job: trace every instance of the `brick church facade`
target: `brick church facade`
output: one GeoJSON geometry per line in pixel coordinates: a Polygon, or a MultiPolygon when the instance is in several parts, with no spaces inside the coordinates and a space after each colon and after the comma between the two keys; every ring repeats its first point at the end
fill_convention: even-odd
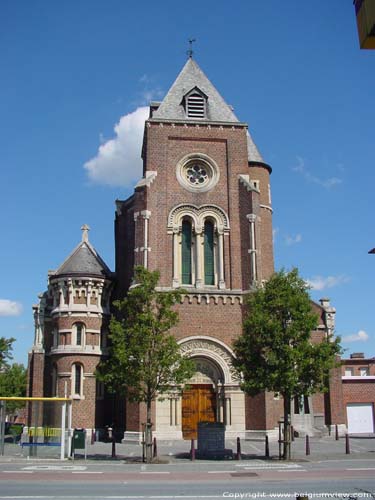
{"type": "MultiPolygon", "coordinates": [[[[115,232],[115,273],[109,270],[88,240],[88,228],[84,225],[82,240],[59,269],[49,274],[48,287],[35,308],[35,338],[29,359],[29,396],[50,396],[67,394],[73,398],[73,426],[96,430],[114,422],[128,440],[138,440],[145,417],[143,406],[111,399],[95,378],[95,367],[106,354],[111,301],[126,294],[131,282],[134,265],[160,270],[160,291],[183,287],[185,291],[178,307],[180,321],[173,331],[183,353],[195,361],[196,372],[183,395],[177,392],[154,404],[154,432],[158,438],[179,439],[193,437],[199,420],[219,421],[225,423],[227,436],[275,435],[283,405],[276,393],[265,393],[251,399],[240,390],[240,382],[232,366],[233,358],[232,341],[241,334],[244,311],[244,297],[270,276],[274,270],[270,177],[272,168],[264,161],[252,139],[246,123],[240,122],[191,56],[162,102],[152,102],[145,126],[142,152],[143,176],[128,199],[116,201],[115,232]]],[[[341,373],[339,368],[332,373],[329,393],[313,395],[293,408],[292,420],[296,429],[314,432],[335,424],[345,426],[341,373]]],[[[335,311],[324,298],[319,304],[311,303],[320,318],[318,330],[312,333],[312,341],[320,341],[333,331],[335,311]]]]}

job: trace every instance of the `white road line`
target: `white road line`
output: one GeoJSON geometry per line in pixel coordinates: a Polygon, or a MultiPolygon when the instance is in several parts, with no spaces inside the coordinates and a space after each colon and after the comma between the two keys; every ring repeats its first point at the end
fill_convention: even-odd
{"type": "Polygon", "coordinates": [[[14,473],[29,474],[33,474],[33,471],[16,470],[11,470],[7,471],[1,471],[4,473],[14,473]]]}
{"type": "Polygon", "coordinates": [[[224,474],[233,473],[238,473],[238,471],[234,470],[220,470],[216,471],[207,471],[208,474],[217,474],[226,473],[224,474]]]}
{"type": "Polygon", "coordinates": [[[103,474],[103,471],[72,471],[72,474],[103,474]]]}
{"type": "Polygon", "coordinates": [[[363,471],[368,471],[375,470],[375,468],[348,468],[344,470],[351,471],[358,471],[356,470],[363,471]]]}
{"type": "Polygon", "coordinates": [[[298,469],[294,470],[282,469],[283,470],[279,469],[281,470],[277,470],[274,472],[294,472],[292,473],[297,472],[307,472],[307,470],[305,469],[298,469]]]}
{"type": "Polygon", "coordinates": [[[168,471],[140,471],[140,474],[170,474],[170,472],[168,471]]]}

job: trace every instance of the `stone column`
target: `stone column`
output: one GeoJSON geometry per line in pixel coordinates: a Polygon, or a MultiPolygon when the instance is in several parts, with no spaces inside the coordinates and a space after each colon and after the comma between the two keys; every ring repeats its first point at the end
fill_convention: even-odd
{"type": "Polygon", "coordinates": [[[179,246],[179,227],[178,225],[173,227],[173,287],[177,289],[180,285],[179,270],[179,261],[180,257],[179,246]]]}
{"type": "Polygon", "coordinates": [[[144,220],[144,244],[143,248],[140,249],[143,250],[143,267],[147,269],[148,263],[148,251],[149,253],[150,249],[148,246],[148,222],[150,218],[151,214],[151,212],[147,210],[145,210],[141,212],[141,214],[144,220]]]}
{"type": "Polygon", "coordinates": [[[203,256],[204,258],[203,251],[204,248],[203,243],[203,236],[202,227],[195,227],[196,241],[196,277],[195,282],[196,288],[202,288],[204,284],[203,269],[203,256]]]}
{"type": "Polygon", "coordinates": [[[256,245],[255,230],[256,214],[248,214],[247,218],[250,224],[250,247],[248,251],[250,255],[250,286],[256,285],[257,280],[257,254],[256,245]]]}
{"type": "Polygon", "coordinates": [[[218,286],[219,284],[219,289],[225,289],[224,268],[224,236],[223,229],[218,228],[218,242],[219,264],[219,281],[218,286]]]}

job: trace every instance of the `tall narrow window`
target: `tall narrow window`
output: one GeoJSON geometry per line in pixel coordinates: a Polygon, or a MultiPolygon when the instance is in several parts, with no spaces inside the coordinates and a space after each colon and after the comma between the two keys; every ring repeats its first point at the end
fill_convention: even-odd
{"type": "Polygon", "coordinates": [[[79,322],[76,326],[76,345],[82,345],[82,324],[80,323],[79,322]]]}
{"type": "Polygon", "coordinates": [[[192,235],[192,226],[190,221],[184,220],[182,223],[182,229],[181,252],[181,265],[182,275],[181,280],[182,284],[192,284],[192,235]]]}
{"type": "Polygon", "coordinates": [[[85,326],[83,323],[79,322],[73,325],[73,337],[72,341],[73,345],[79,346],[83,346],[85,343],[85,326]]]}
{"type": "Polygon", "coordinates": [[[205,285],[215,285],[214,264],[214,224],[210,221],[206,221],[204,225],[204,267],[205,285]]]}
{"type": "Polygon", "coordinates": [[[72,365],[72,388],[73,396],[77,396],[82,397],[83,393],[83,366],[80,364],[76,363],[72,365]]]}

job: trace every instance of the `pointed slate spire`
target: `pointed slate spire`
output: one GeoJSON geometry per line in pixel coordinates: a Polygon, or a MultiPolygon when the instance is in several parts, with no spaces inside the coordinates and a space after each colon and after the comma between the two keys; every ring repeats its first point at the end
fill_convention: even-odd
{"type": "MultiPolygon", "coordinates": [[[[229,123],[240,123],[230,106],[224,100],[193,58],[189,57],[186,63],[175,81],[165,97],[157,109],[153,112],[152,119],[159,120],[173,120],[194,121],[197,119],[187,117],[183,104],[184,98],[188,93],[194,89],[199,89],[207,98],[207,116],[206,121],[229,123]]],[[[247,140],[248,144],[248,158],[249,162],[265,162],[248,132],[247,140]]]]}
{"type": "Polygon", "coordinates": [[[196,87],[202,91],[207,97],[207,121],[237,123],[238,119],[225,101],[197,64],[196,61],[189,57],[185,65],[157,110],[153,114],[153,119],[184,120],[190,120],[186,116],[184,108],[182,104],[185,95],[196,87]]]}

